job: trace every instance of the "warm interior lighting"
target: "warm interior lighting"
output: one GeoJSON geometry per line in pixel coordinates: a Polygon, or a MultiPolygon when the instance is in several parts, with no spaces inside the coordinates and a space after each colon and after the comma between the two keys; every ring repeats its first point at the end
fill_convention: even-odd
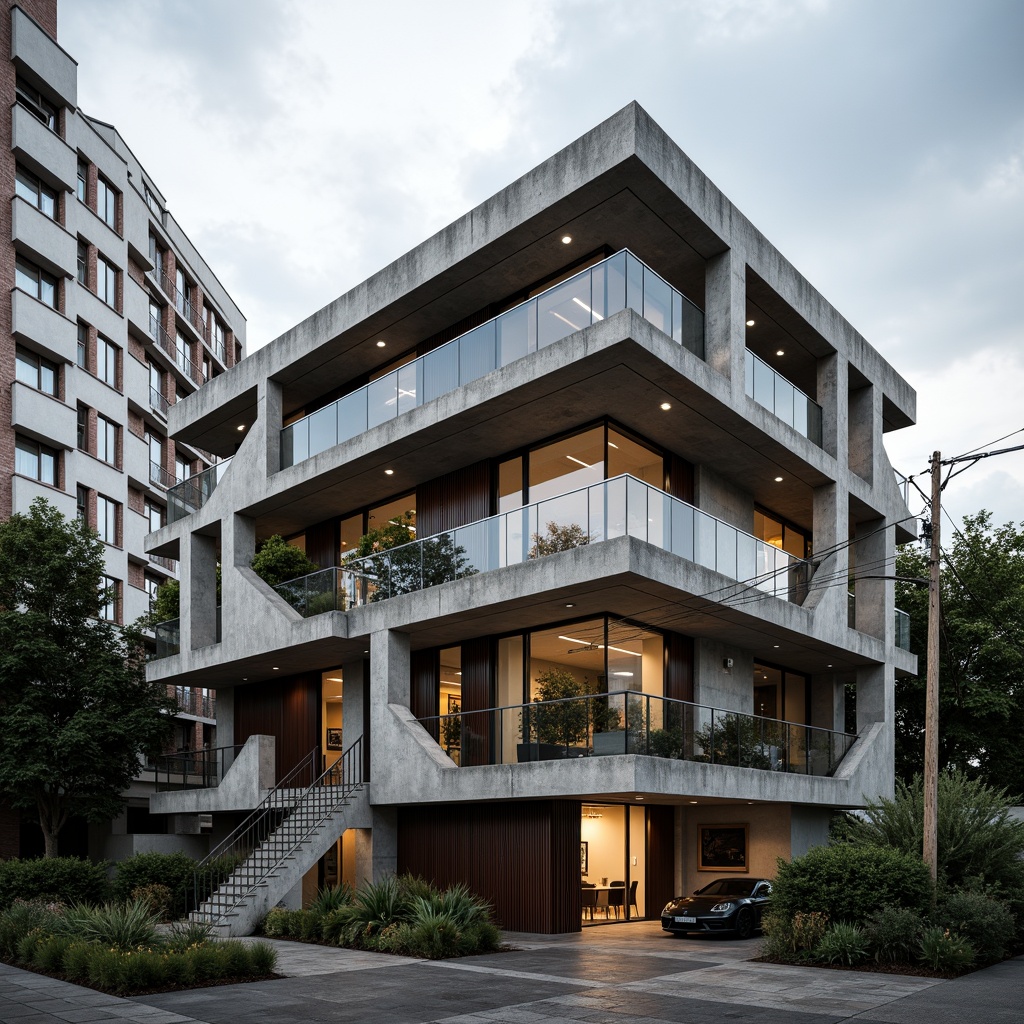
{"type": "Polygon", "coordinates": [[[237,428],[238,431],[244,431],[245,427],[245,425],[244,424],[240,424],[237,428]]]}
{"type": "Polygon", "coordinates": [[[783,349],[778,349],[776,352],[776,356],[780,357],[785,355],[785,353],[783,349]]]}
{"type": "Polygon", "coordinates": [[[642,657],[641,653],[631,651],[610,645],[606,648],[604,644],[595,644],[588,641],[577,638],[573,638],[559,634],[558,639],[573,643],[584,645],[587,649],[606,649],[615,651],[624,654],[636,657],[642,657]]]}
{"type": "Polygon", "coordinates": [[[751,319],[750,319],[746,321],[746,325],[747,327],[751,327],[755,325],[755,320],[751,319]]]}
{"type": "Polygon", "coordinates": [[[697,804],[698,802],[698,800],[690,800],[689,803],[692,804],[697,804]]]}
{"type": "Polygon", "coordinates": [[[582,817],[589,819],[599,819],[603,817],[603,814],[600,808],[588,805],[584,805],[582,808],[582,817]]]}
{"type": "Polygon", "coordinates": [[[376,347],[381,348],[385,347],[387,343],[383,340],[378,340],[376,343],[376,347]]]}
{"type": "Polygon", "coordinates": [[[783,477],[781,476],[777,476],[774,478],[776,483],[777,482],[783,482],[783,477]]]}
{"type": "Polygon", "coordinates": [[[566,455],[566,458],[572,461],[585,468],[590,468],[590,464],[589,464],[578,458],[574,456],[570,455],[566,455]]]}
{"type": "Polygon", "coordinates": [[[612,673],[613,676],[619,677],[623,677],[632,678],[634,675],[634,673],[630,671],[617,671],[612,673]]]}
{"type": "Polygon", "coordinates": [[[576,604],[572,603],[566,603],[565,606],[567,608],[574,608],[576,604]]]}
{"type": "Polygon", "coordinates": [[[562,243],[567,245],[572,242],[572,237],[569,234],[563,235],[561,239],[562,243]]]}
{"type": "Polygon", "coordinates": [[[662,411],[667,411],[672,408],[670,402],[664,402],[659,405],[662,411]]]}
{"type": "Polygon", "coordinates": [[[390,469],[385,469],[385,475],[393,475],[394,471],[395,470],[388,468],[390,469]]]}
{"type": "Polygon", "coordinates": [[[583,309],[597,321],[601,321],[605,318],[595,311],[578,297],[573,297],[572,301],[583,309]]]}
{"type": "Polygon", "coordinates": [[[641,795],[636,795],[635,800],[640,801],[644,800],[644,797],[641,795]]]}
{"type": "Polygon", "coordinates": [[[278,666],[274,666],[273,665],[272,670],[276,671],[280,670],[278,666]]]}

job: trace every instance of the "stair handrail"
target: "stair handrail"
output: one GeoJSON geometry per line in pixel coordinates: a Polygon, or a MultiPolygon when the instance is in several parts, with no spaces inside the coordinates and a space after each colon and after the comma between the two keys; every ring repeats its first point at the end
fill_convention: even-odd
{"type": "MultiPolygon", "coordinates": [[[[232,849],[240,847],[242,838],[253,836],[259,826],[269,821],[274,811],[286,812],[280,821],[268,831],[266,838],[286,821],[289,813],[297,807],[330,777],[339,777],[339,765],[342,790],[338,800],[343,800],[363,784],[362,736],[358,738],[294,799],[278,802],[277,798],[286,790],[296,788],[291,785],[299,774],[318,761],[320,749],[317,745],[279,782],[267,794],[257,807],[194,868],[193,895],[194,909],[198,910],[206,896],[200,893],[200,879],[207,867],[214,861],[231,853],[232,849]],[[346,771],[346,765],[352,766],[346,771]]],[[[256,849],[262,840],[257,840],[249,846],[250,852],[256,849]]],[[[212,885],[211,893],[222,883],[212,885]]]]}

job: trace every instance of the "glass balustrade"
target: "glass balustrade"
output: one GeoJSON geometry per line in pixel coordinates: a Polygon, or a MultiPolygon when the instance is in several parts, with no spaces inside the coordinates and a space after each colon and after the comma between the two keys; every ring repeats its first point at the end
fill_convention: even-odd
{"type": "Polygon", "coordinates": [[[424,718],[419,721],[444,750],[462,767],[633,754],[778,772],[830,777],[858,737],[850,734],[629,691],[620,691],[424,718]]]}
{"type": "Polygon", "coordinates": [[[167,493],[168,501],[167,522],[173,523],[202,508],[213,492],[226,471],[232,460],[228,458],[185,480],[169,488],[167,493]]]}
{"type": "Polygon", "coordinates": [[[811,564],[711,516],[630,475],[621,476],[366,557],[346,560],[342,567],[328,569],[279,585],[275,590],[305,617],[331,610],[345,610],[562,551],[627,535],[644,541],[738,581],[744,581],[752,591],[800,603],[805,597],[811,564]]]}
{"type": "Polygon", "coordinates": [[[289,467],[400,415],[629,307],[700,358],[704,356],[704,313],[635,256],[624,250],[436,349],[284,428],[281,433],[281,467],[289,467]]]}
{"type": "Polygon", "coordinates": [[[745,353],[745,388],[746,394],[820,447],[822,443],[822,408],[748,348],[745,353]]]}
{"type": "Polygon", "coordinates": [[[895,646],[906,651],[911,651],[910,642],[910,615],[906,612],[896,607],[895,612],[895,646]]]}

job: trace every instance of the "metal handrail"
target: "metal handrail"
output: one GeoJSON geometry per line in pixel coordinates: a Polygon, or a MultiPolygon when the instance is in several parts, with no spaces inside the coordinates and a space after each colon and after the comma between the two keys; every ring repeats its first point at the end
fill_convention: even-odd
{"type": "Polygon", "coordinates": [[[203,788],[214,788],[224,776],[223,764],[225,751],[239,752],[245,744],[239,744],[212,748],[201,748],[165,754],[154,759],[155,784],[157,792],[203,788]],[[182,777],[179,785],[174,778],[178,776],[182,777]],[[166,777],[166,781],[161,783],[161,773],[166,777]]]}
{"type": "Polygon", "coordinates": [[[314,747],[267,795],[257,808],[196,866],[193,883],[194,906],[199,914],[205,902],[215,902],[219,909],[204,912],[211,919],[223,916],[240,903],[257,885],[261,884],[281,861],[295,852],[329,816],[364,784],[361,736],[306,788],[296,795],[296,783],[303,773],[319,763],[320,747],[314,747]],[[209,892],[202,892],[201,881],[209,881],[210,871],[217,861],[230,857],[240,858],[228,879],[212,885],[209,892]],[[224,899],[215,899],[225,887],[231,888],[224,899]],[[269,841],[279,837],[285,842],[271,847],[269,841]]]}

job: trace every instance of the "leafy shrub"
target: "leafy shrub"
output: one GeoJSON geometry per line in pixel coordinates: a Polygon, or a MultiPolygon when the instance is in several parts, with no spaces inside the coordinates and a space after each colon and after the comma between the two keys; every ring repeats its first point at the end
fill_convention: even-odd
{"type": "Polygon", "coordinates": [[[336,886],[326,888],[321,890],[311,905],[310,910],[315,914],[323,916],[351,903],[353,894],[352,888],[346,882],[336,886]]]}
{"type": "Polygon", "coordinates": [[[878,963],[912,963],[919,948],[919,942],[924,923],[922,918],[914,911],[896,907],[886,906],[869,914],[864,925],[869,948],[878,963]]]}
{"type": "Polygon", "coordinates": [[[889,905],[911,909],[923,913],[930,907],[932,888],[930,876],[919,855],[909,855],[885,848],[870,846],[839,845],[812,848],[808,853],[790,862],[779,860],[772,895],[772,913],[792,919],[797,912],[819,912],[834,920],[861,925],[872,908],[889,905]]]}
{"type": "Polygon", "coordinates": [[[991,963],[1002,959],[1013,943],[1015,931],[1014,919],[1008,908],[997,900],[980,892],[970,891],[959,891],[946,897],[935,915],[935,922],[938,926],[966,939],[972,946],[980,963],[991,963]]]}
{"type": "Polygon", "coordinates": [[[36,946],[31,965],[44,973],[59,974],[63,971],[63,962],[65,954],[74,941],[71,937],[63,935],[50,935],[44,939],[36,946]]]}
{"type": "MultiPolygon", "coordinates": [[[[951,888],[963,886],[972,878],[980,878],[986,884],[997,883],[1011,889],[1019,889],[1024,883],[1024,823],[1011,818],[1012,801],[1005,791],[971,779],[958,770],[939,774],[937,830],[939,880],[951,888]]],[[[920,856],[923,832],[923,783],[918,775],[909,786],[898,781],[894,798],[868,804],[865,820],[852,819],[849,823],[850,840],[860,846],[889,847],[914,856],[920,856]]]]}
{"type": "Polygon", "coordinates": [[[968,940],[961,936],[951,934],[949,930],[931,926],[924,931],[921,938],[919,958],[920,962],[934,970],[945,973],[960,973],[969,969],[974,964],[975,954],[968,940]]]}
{"type": "Polygon", "coordinates": [[[793,925],[792,920],[773,913],[765,913],[762,919],[762,932],[764,939],[762,950],[764,956],[770,959],[778,959],[785,960],[790,958],[794,952],[793,925]]]}
{"type": "Polygon", "coordinates": [[[106,864],[94,864],[81,858],[61,857],[56,858],[28,860],[14,859],[0,862],[0,910],[8,909],[16,899],[57,901],[68,904],[77,903],[97,903],[106,898],[108,891],[106,864]]]}
{"type": "MultiPolygon", "coordinates": [[[[155,886],[165,887],[170,893],[170,899],[165,914],[176,919],[186,914],[188,896],[193,885],[197,861],[183,853],[143,853],[133,855],[117,864],[115,877],[111,887],[113,898],[120,901],[134,900],[137,889],[155,886]]],[[[155,912],[161,912],[160,908],[154,907],[155,912]]]]}
{"type": "Polygon", "coordinates": [[[373,948],[366,944],[388,925],[406,919],[409,912],[409,900],[395,876],[387,876],[378,882],[364,884],[355,893],[351,904],[336,912],[345,919],[341,934],[342,942],[361,948],[373,948]]]}
{"type": "Polygon", "coordinates": [[[794,952],[807,951],[813,951],[822,940],[828,928],[829,920],[828,915],[817,911],[798,912],[793,916],[791,933],[792,937],[792,948],[794,952]]]}
{"type": "Polygon", "coordinates": [[[89,981],[89,967],[95,945],[79,940],[73,940],[64,953],[62,964],[64,975],[69,982],[82,983],[89,981]]]}
{"type": "Polygon", "coordinates": [[[115,949],[131,949],[152,944],[156,940],[158,920],[144,901],[138,900],[122,904],[109,904],[99,907],[78,906],[70,908],[60,921],[61,933],[92,942],[96,942],[115,949]]]}
{"type": "Polygon", "coordinates": [[[321,937],[321,916],[311,910],[298,910],[293,913],[296,915],[294,927],[297,927],[297,937],[306,941],[318,941],[321,937]]]}
{"type": "Polygon", "coordinates": [[[147,885],[139,886],[132,890],[131,901],[140,901],[146,904],[152,913],[162,921],[168,920],[170,913],[170,909],[173,898],[172,891],[165,885],[155,883],[147,885]]]}
{"type": "Polygon", "coordinates": [[[63,908],[56,904],[46,904],[36,901],[16,900],[10,907],[0,913],[0,958],[14,958],[17,954],[18,942],[33,929],[39,929],[45,934],[51,934],[58,928],[58,920],[63,908]]]}
{"type": "Polygon", "coordinates": [[[269,912],[263,922],[263,933],[269,937],[287,937],[291,936],[290,925],[292,911],[281,908],[273,908],[269,912]]]}
{"type": "Polygon", "coordinates": [[[167,948],[174,951],[182,951],[193,945],[199,945],[212,940],[213,928],[210,922],[185,920],[177,922],[172,926],[166,942],[167,948]]]}
{"type": "Polygon", "coordinates": [[[840,921],[829,926],[814,951],[815,957],[822,962],[847,966],[855,966],[865,961],[868,957],[868,942],[864,930],[857,926],[840,921]]]}
{"type": "Polygon", "coordinates": [[[21,963],[28,965],[34,963],[37,948],[50,937],[44,929],[35,926],[17,941],[15,957],[21,963]]]}

